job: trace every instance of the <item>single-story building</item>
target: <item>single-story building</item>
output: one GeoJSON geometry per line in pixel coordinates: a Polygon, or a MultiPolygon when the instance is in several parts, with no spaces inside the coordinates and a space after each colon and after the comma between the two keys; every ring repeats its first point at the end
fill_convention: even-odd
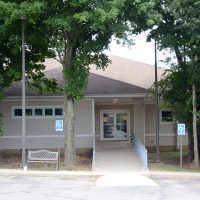
{"type": "MultiPolygon", "coordinates": [[[[76,148],[81,149],[92,149],[96,142],[115,140],[130,140],[130,136],[134,133],[145,146],[155,146],[156,136],[155,129],[155,103],[148,90],[154,82],[154,66],[138,62],[115,56],[110,56],[112,62],[105,71],[100,70],[96,70],[95,66],[91,66],[88,88],[85,94],[85,98],[79,101],[75,102],[75,133],[76,137],[75,144],[76,148]]],[[[26,93],[26,149],[56,148],[64,146],[63,132],[55,132],[55,121],[63,118],[63,95],[38,95],[32,90],[27,88],[26,93]]],[[[22,145],[22,100],[21,83],[16,83],[6,90],[6,97],[0,105],[0,111],[3,115],[3,126],[4,134],[0,139],[0,149],[21,149],[22,145]]],[[[161,103],[160,108],[160,146],[177,146],[177,138],[175,128],[175,123],[172,108],[164,107],[161,103]]],[[[62,66],[56,61],[51,59],[46,61],[47,68],[45,72],[47,76],[56,78],[61,85],[62,83],[62,66]]],[[[158,78],[160,79],[164,71],[164,68],[158,68],[158,78]]]]}

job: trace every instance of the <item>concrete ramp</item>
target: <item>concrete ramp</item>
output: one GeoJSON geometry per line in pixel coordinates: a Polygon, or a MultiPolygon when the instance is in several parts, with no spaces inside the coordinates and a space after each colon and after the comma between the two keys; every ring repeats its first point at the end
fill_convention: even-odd
{"type": "Polygon", "coordinates": [[[145,172],[144,167],[137,154],[133,148],[129,141],[102,141],[104,142],[100,142],[96,143],[96,155],[94,171],[104,174],[111,173],[134,173],[145,172]]]}

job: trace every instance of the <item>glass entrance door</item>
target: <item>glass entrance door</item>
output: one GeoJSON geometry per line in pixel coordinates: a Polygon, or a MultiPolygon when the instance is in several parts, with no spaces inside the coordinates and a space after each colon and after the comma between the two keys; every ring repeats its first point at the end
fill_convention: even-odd
{"type": "Polygon", "coordinates": [[[114,113],[103,113],[103,138],[107,139],[111,139],[114,138],[114,125],[115,127],[114,122],[114,113]]]}
{"type": "Polygon", "coordinates": [[[101,130],[101,139],[104,140],[127,140],[128,138],[128,113],[126,110],[125,112],[119,111],[121,112],[117,111],[108,112],[104,111],[101,116],[102,117],[101,130]]]}
{"type": "Polygon", "coordinates": [[[115,138],[118,139],[127,139],[127,120],[128,118],[127,113],[116,113],[116,123],[115,138]]]}

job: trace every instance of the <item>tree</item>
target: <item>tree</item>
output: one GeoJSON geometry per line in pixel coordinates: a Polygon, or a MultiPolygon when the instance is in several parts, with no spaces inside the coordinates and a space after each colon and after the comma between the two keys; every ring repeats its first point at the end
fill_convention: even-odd
{"type": "MultiPolygon", "coordinates": [[[[4,97],[4,90],[8,87],[14,82],[20,81],[22,76],[21,51],[21,43],[22,45],[21,36],[21,27],[22,23],[21,18],[23,16],[27,16],[26,31],[26,78],[29,86],[35,89],[40,93],[45,92],[54,92],[58,90],[58,87],[54,79],[47,79],[43,72],[45,66],[39,63],[43,62],[45,57],[52,55],[47,46],[48,42],[46,37],[41,41],[37,39],[46,33],[41,29],[41,25],[36,22],[43,6],[39,2],[29,3],[16,4],[15,1],[0,1],[0,63],[0,103],[4,97]]],[[[3,132],[0,120],[0,134],[4,133],[3,132]]],[[[2,117],[0,113],[0,118],[2,117]]]]}
{"type": "Polygon", "coordinates": [[[160,87],[163,98],[168,102],[172,103],[175,107],[178,119],[186,121],[188,124],[190,151],[190,157],[194,162],[194,164],[198,169],[199,165],[198,144],[196,126],[197,128],[196,119],[196,108],[198,108],[198,103],[196,107],[196,101],[195,94],[200,92],[195,88],[198,83],[200,73],[199,72],[200,68],[199,61],[200,56],[199,41],[199,26],[200,20],[198,19],[199,13],[199,9],[195,0],[183,0],[181,1],[160,1],[157,6],[157,9],[162,16],[162,19],[158,26],[158,28],[152,32],[152,36],[158,40],[161,48],[167,48],[174,52],[177,60],[177,64],[172,68],[171,72],[167,75],[166,79],[160,82],[160,87]],[[193,118],[193,124],[192,121],[192,116],[193,118]]]}
{"type": "MultiPolygon", "coordinates": [[[[65,142],[65,164],[69,166],[74,165],[76,161],[74,123],[74,101],[81,99],[84,95],[89,73],[90,64],[95,64],[99,68],[104,69],[110,61],[103,51],[107,49],[113,37],[117,38],[129,43],[128,36],[129,34],[138,33],[143,30],[152,25],[157,16],[153,11],[154,1],[140,0],[135,1],[131,0],[110,0],[106,1],[98,0],[65,0],[61,1],[55,0],[39,0],[32,3],[37,7],[31,6],[33,13],[37,17],[32,17],[26,9],[28,9],[31,3],[27,3],[26,1],[13,1],[15,4],[12,3],[15,12],[11,9],[11,19],[13,19],[12,14],[19,11],[16,9],[19,5],[22,11],[17,17],[23,14],[28,20],[30,28],[34,27],[39,31],[36,33],[42,32],[42,39],[40,42],[46,47],[45,52],[49,52],[52,53],[47,55],[41,52],[41,58],[48,57],[53,57],[59,61],[63,67],[63,72],[64,86],[63,90],[64,96],[64,108],[65,142]]],[[[12,1],[5,1],[4,2],[3,6],[8,7],[12,1]]]]}
{"type": "Polygon", "coordinates": [[[64,104],[65,122],[65,164],[70,166],[75,164],[75,152],[74,141],[75,137],[74,128],[74,101],[80,99],[84,96],[85,89],[87,85],[87,81],[89,73],[89,68],[90,64],[95,64],[99,68],[105,68],[109,61],[107,57],[103,52],[108,46],[113,36],[120,39],[126,40],[129,33],[138,32],[147,27],[148,19],[147,12],[153,5],[148,1],[114,0],[107,1],[97,0],[78,0],[74,1],[47,1],[43,23],[50,34],[51,41],[50,46],[55,49],[59,62],[62,64],[64,73],[64,92],[65,100],[64,104]]]}
{"type": "Polygon", "coordinates": [[[0,44],[1,48],[0,55],[0,91],[1,99],[3,96],[3,89],[9,86],[15,81],[20,81],[22,76],[21,57],[21,28],[22,24],[21,17],[23,16],[27,16],[26,31],[26,81],[30,84],[28,85],[32,87],[41,93],[44,92],[51,92],[56,90],[57,86],[54,79],[49,79],[45,78],[43,71],[46,67],[42,63],[46,57],[52,56],[52,52],[47,48],[48,41],[46,37],[41,41],[37,39],[46,34],[42,28],[41,25],[36,22],[39,17],[39,13],[41,12],[42,6],[39,2],[29,3],[25,3],[17,4],[5,1],[0,1],[0,44]],[[45,87],[49,85],[52,87],[45,87]]]}
{"type": "Polygon", "coordinates": [[[197,124],[196,120],[197,116],[196,109],[197,109],[196,100],[196,85],[198,85],[200,76],[200,49],[199,47],[200,43],[199,39],[200,35],[200,30],[199,26],[200,22],[199,15],[200,14],[199,7],[200,7],[197,1],[193,0],[186,1],[184,0],[185,1],[176,2],[174,3],[176,16],[177,19],[181,18],[183,22],[183,26],[184,28],[189,30],[188,33],[189,37],[187,42],[186,45],[187,49],[186,53],[188,59],[189,58],[191,73],[190,72],[191,77],[192,91],[193,113],[193,126],[194,148],[194,164],[196,168],[199,168],[199,162],[198,145],[197,124]]]}

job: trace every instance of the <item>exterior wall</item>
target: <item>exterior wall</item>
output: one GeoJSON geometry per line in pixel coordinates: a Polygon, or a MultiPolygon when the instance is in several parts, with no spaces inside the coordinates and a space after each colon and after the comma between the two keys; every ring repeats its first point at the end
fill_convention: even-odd
{"type": "MultiPolygon", "coordinates": [[[[146,146],[155,146],[156,144],[156,136],[155,117],[155,106],[152,104],[146,104],[145,107],[145,113],[146,113],[145,118],[145,122],[146,122],[145,126],[146,138],[145,136],[146,142],[146,146]]],[[[160,122],[159,125],[159,132],[160,146],[177,146],[177,139],[175,123],[170,124],[160,122]]],[[[187,136],[184,136],[184,139],[183,144],[187,145],[187,136]]]]}
{"type": "MultiPolygon", "coordinates": [[[[96,141],[99,141],[100,137],[100,110],[130,110],[130,133],[134,133],[146,146],[155,146],[156,142],[155,127],[155,113],[153,104],[145,104],[143,98],[134,98],[133,104],[115,105],[95,105],[95,127],[96,141]]],[[[42,117],[38,118],[30,118],[26,117],[26,140],[27,148],[30,149],[53,148],[64,147],[64,134],[59,132],[59,134],[55,132],[55,119],[62,119],[62,117],[57,118],[53,117],[45,118],[42,117]]],[[[94,103],[92,99],[86,99],[75,103],[75,132],[76,136],[75,145],[78,148],[93,148],[94,143],[93,138],[94,131],[93,122],[93,116],[94,112],[93,103],[94,103]]],[[[0,105],[0,112],[3,113],[3,122],[4,136],[0,138],[0,149],[20,149],[22,140],[21,135],[21,126],[22,122],[21,118],[12,118],[12,106],[21,106],[21,100],[12,100],[3,101],[0,105]]],[[[179,142],[176,133],[175,124],[164,124],[160,123],[160,146],[176,146],[179,142]]],[[[62,106],[64,100],[60,99],[46,99],[43,98],[39,99],[28,99],[26,103],[29,106],[62,106]]],[[[187,145],[187,135],[184,138],[183,144],[187,145]]]]}
{"type": "Polygon", "coordinates": [[[133,130],[133,126],[132,122],[133,120],[132,105],[96,105],[95,108],[95,125],[96,125],[95,127],[96,141],[99,141],[100,139],[100,111],[103,110],[129,110],[130,112],[130,132],[131,134],[133,130]]]}
{"type": "MultiPolygon", "coordinates": [[[[26,134],[27,136],[26,141],[28,149],[33,148],[33,149],[42,148],[57,148],[59,145],[64,148],[64,135],[62,132],[56,133],[55,130],[55,119],[62,119],[62,117],[56,117],[42,118],[44,117],[36,118],[30,118],[26,117],[26,134]]],[[[21,118],[12,118],[12,106],[21,106],[21,100],[7,100],[2,102],[0,109],[3,115],[3,124],[4,136],[0,138],[0,149],[21,149],[21,128],[22,122],[21,118]]],[[[87,99],[75,103],[75,132],[76,136],[75,145],[78,148],[93,148],[93,128],[92,119],[93,115],[92,100],[87,100],[87,99]]],[[[63,106],[63,99],[40,99],[32,100],[28,99],[25,106],[63,106]]]]}
{"type": "Polygon", "coordinates": [[[138,99],[134,99],[133,104],[134,116],[134,120],[133,122],[134,126],[134,130],[133,132],[140,141],[145,145],[145,129],[146,131],[145,126],[145,108],[144,99],[142,98],[136,98],[138,99]]]}

